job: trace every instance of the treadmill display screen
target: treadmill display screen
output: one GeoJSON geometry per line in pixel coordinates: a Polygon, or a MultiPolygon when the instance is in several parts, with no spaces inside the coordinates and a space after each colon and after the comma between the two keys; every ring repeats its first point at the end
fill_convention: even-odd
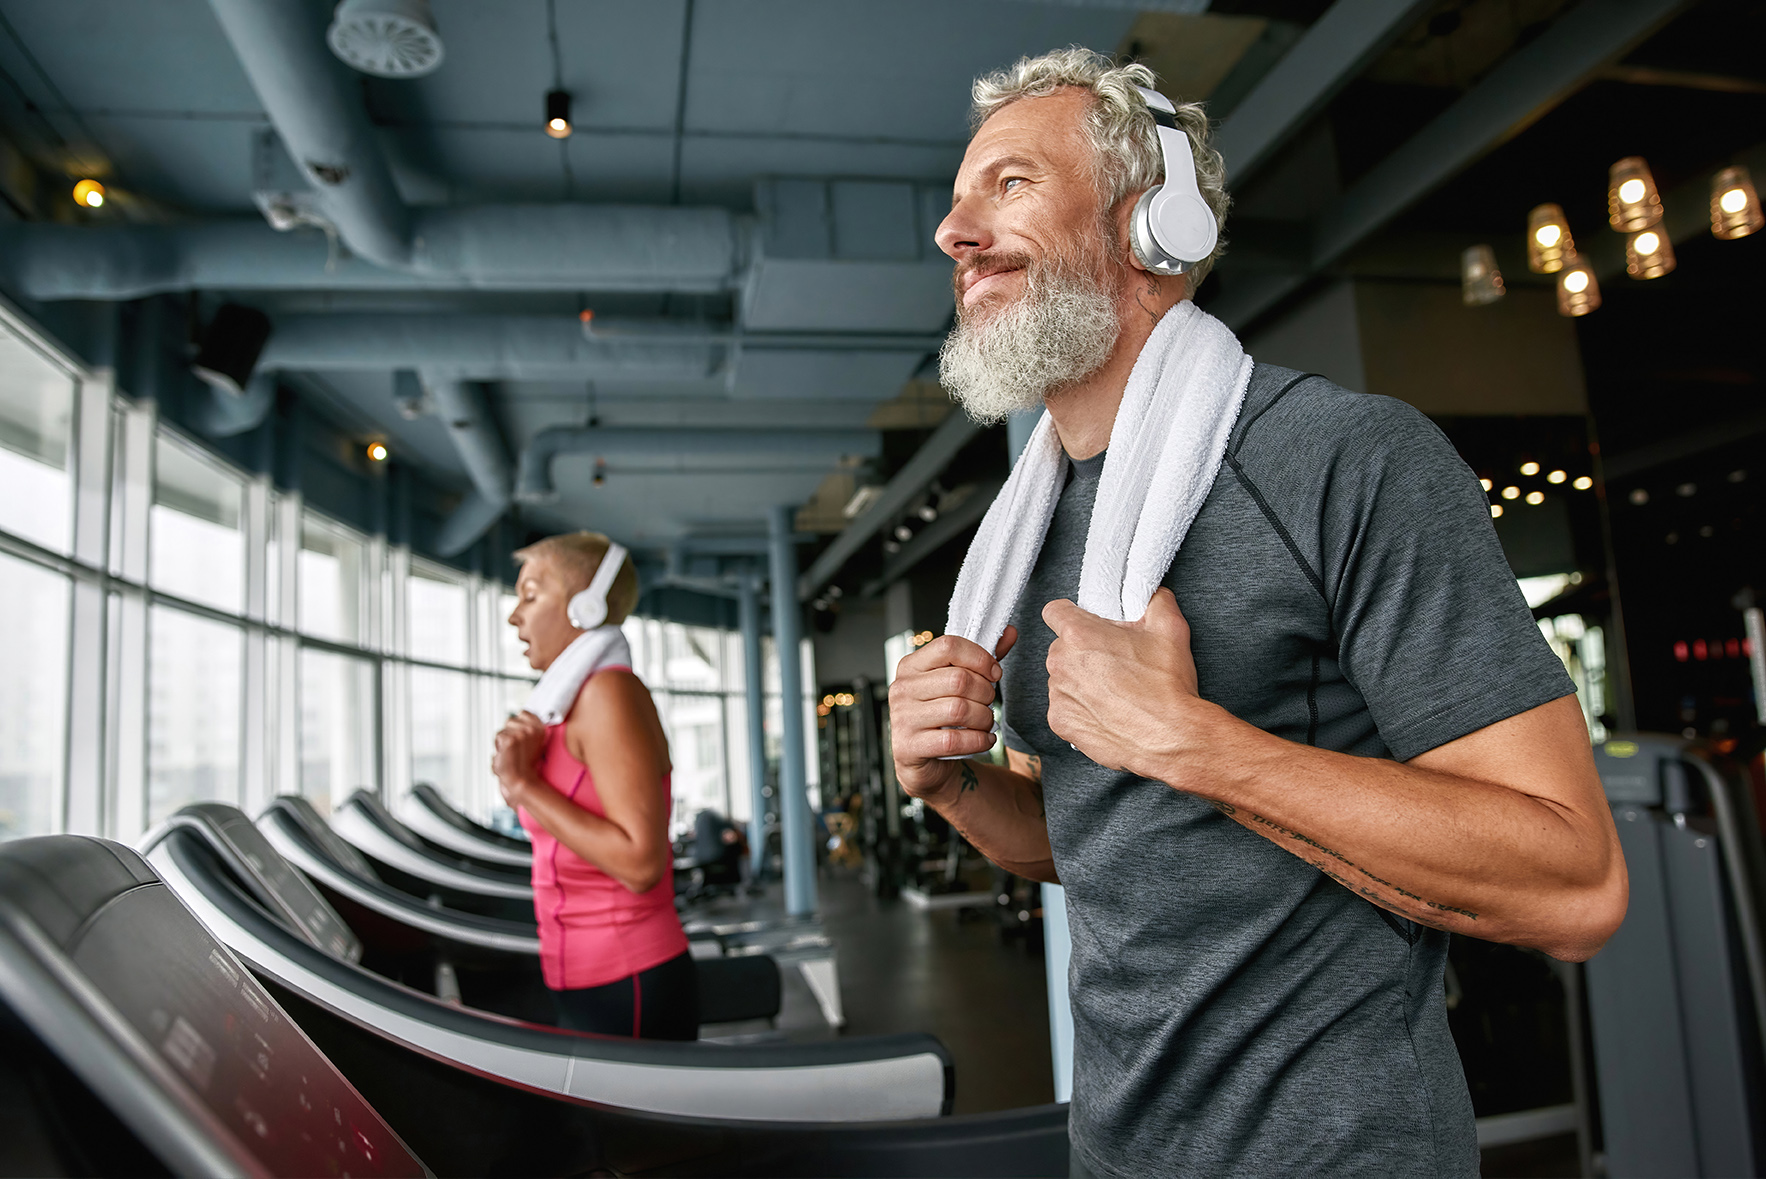
{"type": "Polygon", "coordinates": [[[362,951],[361,941],[303,875],[298,873],[243,814],[230,807],[203,808],[203,817],[255,877],[246,883],[255,887],[294,928],[318,948],[350,961],[359,961],[362,951]]]}
{"type": "Polygon", "coordinates": [[[123,894],[97,915],[69,954],[76,966],[269,1173],[314,1176],[407,1176],[427,1173],[418,1159],[228,951],[210,937],[166,887],[152,884],[123,894]]]}

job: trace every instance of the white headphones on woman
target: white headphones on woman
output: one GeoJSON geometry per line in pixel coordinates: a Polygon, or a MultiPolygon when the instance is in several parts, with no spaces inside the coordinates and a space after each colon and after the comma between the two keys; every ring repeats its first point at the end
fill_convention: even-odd
{"type": "Polygon", "coordinates": [[[609,541],[608,547],[587,588],[573,596],[567,606],[567,617],[574,626],[582,630],[591,630],[603,624],[607,617],[607,597],[618,574],[624,566],[628,554],[626,549],[617,542],[609,541]]]}
{"type": "Polygon", "coordinates": [[[1163,155],[1165,182],[1149,189],[1138,201],[1131,218],[1130,243],[1135,256],[1150,272],[1165,275],[1180,275],[1211,255],[1218,241],[1218,225],[1213,212],[1198,190],[1193,150],[1188,136],[1175,120],[1176,109],[1170,99],[1152,90],[1136,86],[1155,121],[1163,155]]]}

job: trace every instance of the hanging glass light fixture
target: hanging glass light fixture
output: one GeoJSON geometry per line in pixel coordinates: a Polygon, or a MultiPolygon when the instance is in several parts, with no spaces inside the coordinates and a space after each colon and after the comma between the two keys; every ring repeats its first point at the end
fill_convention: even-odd
{"type": "Polygon", "coordinates": [[[1636,279],[1644,280],[1656,278],[1671,272],[1677,265],[1671,242],[1663,228],[1659,226],[1638,232],[1626,238],[1626,268],[1629,275],[1636,279]]]}
{"type": "Polygon", "coordinates": [[[1557,301],[1559,313],[1567,317],[1577,317],[1588,314],[1600,306],[1601,300],[1598,282],[1591,266],[1582,258],[1572,255],[1557,279],[1557,301]]]}
{"type": "Polygon", "coordinates": [[[1546,274],[1556,273],[1562,269],[1566,258],[1575,255],[1575,247],[1562,208],[1553,202],[1536,206],[1530,213],[1528,223],[1528,268],[1535,273],[1546,274]]]}
{"type": "Polygon", "coordinates": [[[1745,237],[1766,227],[1766,215],[1763,211],[1759,197],[1746,167],[1735,166],[1721,169],[1714,177],[1711,200],[1712,235],[1722,240],[1733,240],[1745,237]]]}
{"type": "Polygon", "coordinates": [[[1467,248],[1462,255],[1462,298],[1466,306],[1487,305],[1503,298],[1506,292],[1502,276],[1496,264],[1492,247],[1486,243],[1467,248]]]}
{"type": "Polygon", "coordinates": [[[1662,207],[1658,191],[1648,166],[1642,157],[1633,156],[1622,159],[1611,166],[1609,173],[1609,223],[1614,230],[1624,233],[1633,233],[1656,225],[1662,218],[1662,207]]]}

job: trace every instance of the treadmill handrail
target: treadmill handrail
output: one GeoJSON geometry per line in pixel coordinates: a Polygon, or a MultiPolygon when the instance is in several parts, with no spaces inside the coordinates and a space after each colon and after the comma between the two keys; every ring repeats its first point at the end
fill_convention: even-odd
{"type": "Polygon", "coordinates": [[[532,902],[533,894],[531,884],[522,884],[454,867],[415,851],[382,826],[380,819],[352,799],[336,810],[331,817],[331,828],[364,854],[406,874],[439,886],[465,892],[532,902]]]}
{"type": "Polygon", "coordinates": [[[1757,1028],[1762,1036],[1766,1036],[1766,945],[1762,944],[1759,882],[1753,879],[1750,867],[1756,862],[1744,846],[1744,829],[1734,801],[1729,794],[1730,785],[1713,764],[1694,750],[1682,752],[1681,762],[1693,766],[1704,780],[1712,809],[1735,913],[1757,1028]]]}
{"type": "Polygon", "coordinates": [[[881,1121],[934,1116],[949,1109],[951,1074],[948,1054],[934,1037],[919,1035],[857,1038],[796,1045],[722,1046],[598,1037],[548,1029],[457,1008],[332,957],[288,933],[233,883],[209,873],[184,841],[202,834],[181,832],[163,844],[154,865],[216,937],[281,984],[365,1030],[460,1066],[583,1100],[650,1113],[774,1122],[760,1103],[789,1110],[793,1122],[881,1121]],[[936,1076],[938,1100],[930,1100],[936,1076]]]}
{"type": "Polygon", "coordinates": [[[382,884],[373,884],[343,870],[305,845],[293,819],[274,807],[264,812],[256,822],[272,845],[299,870],[318,883],[380,915],[431,934],[457,943],[536,956],[539,952],[538,934],[525,932],[529,927],[455,910],[431,908],[415,898],[382,884]]]}
{"type": "Polygon", "coordinates": [[[531,854],[504,848],[479,840],[446,822],[408,792],[407,804],[397,817],[421,838],[456,854],[494,864],[526,869],[531,866],[531,854]]]}
{"type": "Polygon", "coordinates": [[[446,824],[467,836],[502,847],[507,850],[525,854],[530,853],[532,848],[531,840],[524,832],[521,836],[512,835],[475,821],[457,808],[430,783],[419,781],[414,783],[405,796],[446,824]]]}

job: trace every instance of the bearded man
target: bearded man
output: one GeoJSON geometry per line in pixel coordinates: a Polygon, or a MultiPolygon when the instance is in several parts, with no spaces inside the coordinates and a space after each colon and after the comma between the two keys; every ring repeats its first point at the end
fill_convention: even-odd
{"type": "MultiPolygon", "coordinates": [[[[1134,203],[1163,173],[1155,123],[1137,86],[1153,87],[1151,72],[1075,48],[1027,61],[976,82],[973,133],[937,243],[954,259],[958,322],[942,356],[943,381],[980,420],[1046,405],[1044,419],[971,548],[952,606],[953,630],[901,661],[890,694],[894,765],[904,789],[935,807],[997,865],[1066,888],[1072,943],[1070,990],[1075,1035],[1071,1135],[1076,1171],[1106,1174],[1477,1174],[1479,1162],[1470,1099],[1446,1020],[1442,977],[1452,931],[1584,961],[1616,930],[1627,905],[1626,873],[1571,682],[1537,631],[1500,550],[1479,484],[1435,426],[1408,406],[1245,358],[1228,330],[1187,302],[1213,257],[1176,276],[1152,272],[1129,245],[1134,203]],[[996,688],[1004,711],[1007,766],[969,759],[991,748],[996,688]],[[1138,591],[1133,578],[1149,551],[1164,554],[1138,591]]],[[[1221,218],[1227,202],[1202,110],[1186,105],[1174,117],[1190,141],[1201,196],[1221,218]]]]}

